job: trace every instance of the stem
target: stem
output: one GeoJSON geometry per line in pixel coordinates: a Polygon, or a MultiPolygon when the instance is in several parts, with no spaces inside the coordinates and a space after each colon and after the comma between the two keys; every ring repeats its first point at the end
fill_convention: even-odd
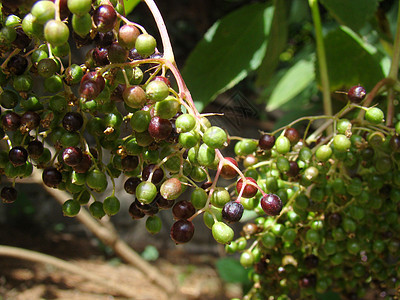
{"type": "MultiPolygon", "coordinates": [[[[312,13],[316,37],[317,57],[319,66],[319,70],[321,81],[323,97],[324,114],[328,116],[332,116],[332,107],[331,100],[329,79],[326,58],[325,50],[323,40],[322,27],[320,15],[318,5],[318,0],[309,0],[309,3],[312,13]]],[[[333,129],[327,128],[328,133],[333,129]]]]}
{"type": "Polygon", "coordinates": [[[395,39],[394,44],[392,60],[390,69],[388,77],[395,81],[396,80],[397,80],[399,64],[400,56],[400,5],[398,11],[397,23],[395,39]]]}
{"type": "Polygon", "coordinates": [[[163,51],[164,53],[163,57],[170,62],[175,65],[175,61],[172,47],[166,27],[166,26],[163,19],[161,14],[157,6],[154,1],[155,0],[144,0],[151,12],[154,18],[161,36],[163,47],[163,51]]]}
{"type": "Polygon", "coordinates": [[[31,261],[45,264],[49,264],[57,268],[76,274],[80,276],[103,286],[106,286],[122,295],[126,296],[130,299],[134,299],[133,296],[133,291],[131,287],[123,286],[121,284],[111,280],[108,278],[104,278],[94,273],[84,269],[70,262],[65,261],[52,256],[36,252],[36,251],[9,246],[0,245],[0,256],[5,256],[17,258],[31,261]]]}

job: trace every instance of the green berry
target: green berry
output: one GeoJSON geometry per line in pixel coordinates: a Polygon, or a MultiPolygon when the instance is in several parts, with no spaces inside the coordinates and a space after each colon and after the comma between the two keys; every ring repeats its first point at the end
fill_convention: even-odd
{"type": "Polygon", "coordinates": [[[216,187],[213,192],[212,196],[211,197],[211,204],[219,208],[223,208],[225,204],[229,202],[231,199],[229,192],[224,188],[222,187],[216,187]]]}
{"type": "Polygon", "coordinates": [[[196,209],[203,209],[207,201],[208,196],[205,190],[201,188],[197,188],[192,192],[191,197],[191,202],[196,209]]]}
{"type": "Polygon", "coordinates": [[[334,149],[340,152],[344,152],[348,150],[349,149],[351,145],[351,141],[345,135],[341,134],[338,134],[334,137],[333,142],[334,149]]]}
{"type": "Polygon", "coordinates": [[[218,221],[219,222],[215,222],[212,226],[212,234],[214,238],[217,242],[222,244],[226,244],[230,243],[233,239],[234,235],[234,232],[231,227],[230,227],[226,224],[222,222],[218,221]]]}
{"type": "Polygon", "coordinates": [[[119,212],[120,206],[120,201],[114,196],[110,196],[106,198],[105,198],[103,202],[103,208],[106,214],[110,216],[114,215],[119,212]]]}
{"type": "Polygon", "coordinates": [[[72,16],[72,22],[71,20],[72,27],[75,33],[82,37],[83,37],[87,36],[92,28],[92,19],[89,13],[87,13],[80,16],[79,16],[75,14],[72,16]]]}
{"type": "Polygon", "coordinates": [[[252,252],[248,250],[244,252],[243,252],[240,257],[240,263],[243,267],[248,268],[252,266],[253,266],[254,262],[254,256],[252,252]]]}
{"type": "Polygon", "coordinates": [[[89,206],[89,210],[93,217],[100,219],[106,215],[106,214],[103,208],[103,203],[99,201],[95,201],[89,206]]]}
{"type": "Polygon", "coordinates": [[[33,6],[31,10],[31,14],[35,17],[35,21],[36,21],[41,24],[45,24],[48,20],[54,19],[55,15],[55,4],[51,1],[37,1],[33,6]]]}
{"type": "Polygon", "coordinates": [[[187,113],[179,116],[176,120],[175,125],[178,133],[188,132],[195,128],[195,124],[196,126],[196,121],[195,117],[190,114],[188,114],[187,113]]]}
{"type": "Polygon", "coordinates": [[[220,149],[226,146],[227,146],[227,142],[228,138],[226,132],[221,128],[216,126],[212,126],[205,131],[203,135],[203,142],[209,147],[215,149],[220,149]]]}
{"type": "Polygon", "coordinates": [[[382,110],[377,107],[371,107],[369,108],[368,108],[365,114],[365,119],[370,122],[374,124],[381,124],[384,120],[384,114],[382,110]]]}
{"type": "Polygon", "coordinates": [[[51,20],[46,23],[46,24],[44,28],[44,35],[46,40],[53,46],[60,46],[66,43],[67,43],[69,36],[69,30],[67,25],[61,21],[59,20],[51,20]]]}
{"type": "MultiPolygon", "coordinates": [[[[99,170],[96,169],[92,169],[87,175],[86,180],[86,184],[92,189],[100,193],[105,191],[108,185],[108,183],[107,178],[105,174],[99,170]]],[[[66,135],[65,133],[64,136],[66,135]]]]}
{"type": "Polygon", "coordinates": [[[160,101],[155,104],[155,115],[160,117],[161,118],[166,119],[170,119],[176,115],[180,110],[181,106],[179,102],[175,97],[169,96],[164,100],[160,101]]]}
{"type": "Polygon", "coordinates": [[[275,142],[276,151],[281,154],[285,154],[289,152],[290,150],[291,144],[289,139],[285,136],[282,135],[278,137],[275,142]]]}
{"type": "Polygon", "coordinates": [[[91,10],[91,6],[92,2],[91,0],[68,0],[67,3],[68,8],[71,13],[79,15],[83,15],[87,13],[91,10]]]}
{"type": "Polygon", "coordinates": [[[146,33],[141,33],[137,38],[135,42],[135,47],[138,53],[139,54],[144,57],[147,57],[154,53],[157,43],[154,37],[146,33]]]}
{"type": "Polygon", "coordinates": [[[332,155],[332,151],[333,152],[331,147],[327,145],[321,145],[317,150],[315,154],[316,157],[318,161],[324,162],[328,160],[332,155]]]}
{"type": "Polygon", "coordinates": [[[75,200],[71,199],[65,201],[62,207],[63,212],[64,216],[72,217],[76,216],[79,212],[81,207],[79,202],[75,200]]]}
{"type": "Polygon", "coordinates": [[[162,227],[162,223],[160,218],[157,216],[149,216],[146,220],[146,225],[145,225],[148,232],[152,234],[156,234],[160,231],[162,227]]]}
{"type": "Polygon", "coordinates": [[[168,85],[164,82],[159,80],[154,80],[150,82],[149,82],[146,87],[146,95],[148,99],[155,101],[161,101],[165,99],[166,99],[169,94],[169,89],[168,85]]]}
{"type": "Polygon", "coordinates": [[[143,181],[137,186],[136,191],[136,197],[141,203],[146,204],[151,203],[155,198],[157,194],[157,190],[156,186],[152,183],[147,181],[143,181]]]}

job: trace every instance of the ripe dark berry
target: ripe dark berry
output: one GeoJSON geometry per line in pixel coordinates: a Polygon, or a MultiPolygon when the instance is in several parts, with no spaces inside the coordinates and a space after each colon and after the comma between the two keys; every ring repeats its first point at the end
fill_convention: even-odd
{"type": "Polygon", "coordinates": [[[142,173],[142,180],[147,181],[149,178],[151,173],[153,173],[152,176],[152,180],[151,178],[152,183],[156,184],[160,182],[164,177],[164,171],[160,168],[159,167],[155,168],[156,166],[155,164],[151,164],[144,167],[142,173]]]}
{"type": "Polygon", "coordinates": [[[306,257],[305,257],[304,261],[305,265],[308,269],[316,268],[318,265],[319,261],[318,257],[312,254],[311,254],[306,257]]]}
{"type": "Polygon", "coordinates": [[[21,122],[21,117],[17,114],[15,112],[9,111],[4,114],[2,118],[2,124],[5,130],[13,131],[17,130],[20,126],[21,122]]]}
{"type": "Polygon", "coordinates": [[[117,19],[117,15],[114,8],[112,6],[108,5],[100,5],[95,11],[93,15],[93,21],[98,31],[102,32],[106,32],[111,31],[114,27],[116,23],[117,19]]]}
{"type": "Polygon", "coordinates": [[[190,201],[184,200],[183,200],[176,203],[175,204],[172,209],[172,211],[173,215],[176,220],[184,219],[188,219],[189,218],[195,213],[195,209],[193,205],[190,201]]]}
{"type": "Polygon", "coordinates": [[[157,140],[163,140],[167,138],[168,138],[172,131],[172,126],[170,120],[160,118],[156,116],[151,119],[148,129],[148,131],[151,137],[157,140]]]}
{"type": "Polygon", "coordinates": [[[13,187],[3,187],[0,193],[0,197],[1,197],[3,203],[13,203],[17,198],[17,190],[13,187]]]}
{"type": "Polygon", "coordinates": [[[87,173],[92,165],[92,160],[90,156],[86,153],[84,153],[83,155],[82,153],[82,158],[79,164],[73,166],[73,170],[77,173],[87,173]]]}
{"type": "Polygon", "coordinates": [[[20,49],[24,49],[28,47],[31,41],[31,40],[22,29],[23,28],[16,28],[17,38],[11,43],[15,46],[20,49]]]}
{"type": "Polygon", "coordinates": [[[35,112],[29,111],[27,111],[22,115],[20,120],[21,124],[21,129],[28,131],[38,127],[40,124],[41,119],[39,114],[35,112]]]}
{"type": "Polygon", "coordinates": [[[355,103],[359,103],[364,99],[366,95],[366,91],[364,87],[357,85],[350,88],[347,94],[348,99],[352,102],[355,103]]]}
{"type": "Polygon", "coordinates": [[[265,134],[261,136],[258,143],[259,148],[263,150],[270,150],[274,146],[276,138],[274,136],[267,134],[265,134]]]}
{"type": "Polygon", "coordinates": [[[7,63],[7,67],[10,72],[15,75],[22,75],[25,71],[28,66],[28,60],[23,56],[18,54],[16,55],[11,57],[7,63]]]}
{"type": "Polygon", "coordinates": [[[127,193],[131,194],[135,194],[136,192],[136,187],[138,186],[141,181],[139,178],[135,177],[130,177],[125,181],[124,186],[124,188],[127,193]]]}
{"type": "Polygon", "coordinates": [[[62,124],[65,129],[70,132],[78,131],[82,126],[83,124],[83,118],[81,114],[77,112],[67,112],[64,116],[63,121],[62,119],[62,124]]]}
{"type": "Polygon", "coordinates": [[[170,233],[170,236],[173,241],[178,244],[189,242],[192,238],[194,234],[194,226],[192,222],[187,220],[178,220],[172,225],[170,233]]]}
{"type": "Polygon", "coordinates": [[[292,145],[296,144],[300,139],[300,136],[298,131],[297,130],[297,129],[290,127],[285,130],[284,136],[287,137],[292,145]]]}
{"type": "Polygon", "coordinates": [[[232,201],[225,204],[222,210],[222,218],[228,222],[238,222],[241,218],[243,214],[244,210],[242,203],[232,201]]]}
{"type": "Polygon", "coordinates": [[[109,46],[108,51],[108,58],[111,63],[123,63],[127,60],[129,52],[129,51],[124,48],[120,43],[116,42],[114,42],[109,46]]]}
{"type": "MultiPolygon", "coordinates": [[[[237,175],[237,171],[231,166],[227,164],[226,164],[221,168],[221,172],[220,174],[222,178],[227,179],[232,179],[236,177],[237,175]]],[[[234,158],[230,157],[225,157],[226,161],[227,160],[237,167],[238,167],[238,163],[237,162],[234,158]]]]}
{"type": "Polygon", "coordinates": [[[145,204],[142,203],[137,200],[135,202],[136,207],[141,210],[145,215],[152,216],[158,213],[159,211],[159,209],[156,203],[156,199],[154,199],[151,203],[145,204]]]}
{"type": "Polygon", "coordinates": [[[301,278],[299,283],[300,287],[304,288],[308,288],[315,287],[316,283],[316,276],[314,274],[310,274],[301,278]]]}
{"type": "Polygon", "coordinates": [[[266,214],[271,216],[275,216],[279,215],[282,209],[283,205],[283,204],[281,200],[278,195],[272,194],[267,194],[261,198],[261,206],[266,214]]]}
{"type": "Polygon", "coordinates": [[[95,44],[99,47],[107,47],[111,45],[115,39],[112,31],[109,31],[105,32],[98,32],[95,37],[94,40],[95,44]]]}
{"type": "Polygon", "coordinates": [[[121,163],[122,168],[124,171],[129,172],[134,170],[137,168],[139,161],[137,156],[133,156],[129,155],[122,158],[121,163]]]}
{"type": "Polygon", "coordinates": [[[163,197],[159,194],[156,197],[156,202],[157,206],[161,209],[168,209],[172,208],[175,202],[175,200],[168,200],[163,197]]]}
{"type": "Polygon", "coordinates": [[[28,156],[28,152],[27,151],[24,147],[20,146],[15,146],[17,147],[13,147],[9,152],[9,159],[14,166],[21,166],[25,164],[27,160],[28,156]]]}
{"type": "Polygon", "coordinates": [[[94,48],[92,55],[95,62],[97,66],[103,66],[109,64],[110,62],[108,58],[108,49],[106,48],[94,48]]]}
{"type": "Polygon", "coordinates": [[[300,169],[296,161],[290,161],[289,163],[290,167],[289,171],[286,174],[290,177],[294,177],[298,175],[300,170],[300,169]]]}
{"type": "Polygon", "coordinates": [[[340,214],[338,213],[333,213],[328,216],[328,222],[330,226],[335,227],[339,226],[341,224],[342,220],[342,218],[340,214]]]}
{"type": "Polygon", "coordinates": [[[135,200],[129,207],[129,213],[133,220],[134,219],[140,219],[144,217],[145,215],[145,213],[137,207],[136,202],[135,204],[135,200]]]}
{"type": "Polygon", "coordinates": [[[62,181],[62,174],[54,167],[48,167],[44,169],[42,175],[42,179],[45,185],[52,188],[56,188],[62,181]]]}
{"type": "MultiPolygon", "coordinates": [[[[255,184],[255,185],[252,184],[250,183],[246,183],[243,190],[242,197],[249,198],[251,198],[255,196],[258,190],[256,186],[254,186],[257,185],[256,180],[250,177],[246,177],[246,180],[255,184]]],[[[243,184],[243,180],[244,179],[240,178],[236,185],[236,189],[238,193],[240,193],[242,189],[243,184]]]]}
{"type": "Polygon", "coordinates": [[[72,167],[77,165],[81,163],[83,156],[81,149],[77,147],[67,147],[63,152],[62,157],[65,164],[72,167]]]}
{"type": "Polygon", "coordinates": [[[42,142],[38,140],[32,140],[34,141],[30,141],[27,146],[27,149],[29,156],[35,159],[41,156],[44,150],[44,147],[42,142]]]}

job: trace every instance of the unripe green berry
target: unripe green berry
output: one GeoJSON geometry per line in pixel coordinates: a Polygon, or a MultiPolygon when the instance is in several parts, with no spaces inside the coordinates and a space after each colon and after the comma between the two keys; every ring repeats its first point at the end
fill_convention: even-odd
{"type": "Polygon", "coordinates": [[[44,24],[48,21],[55,18],[55,4],[51,1],[37,1],[33,6],[31,10],[31,14],[35,17],[36,22],[41,23],[39,24],[44,24]]]}
{"type": "Polygon", "coordinates": [[[144,57],[147,57],[154,53],[157,43],[154,37],[146,33],[141,33],[137,38],[135,42],[135,47],[138,53],[139,54],[144,57]]]}
{"type": "Polygon", "coordinates": [[[227,142],[228,138],[226,132],[221,128],[216,126],[212,126],[205,131],[203,135],[203,142],[209,147],[215,149],[220,149],[226,146],[227,146],[227,142]]]}
{"type": "Polygon", "coordinates": [[[68,8],[71,13],[78,15],[83,15],[87,13],[91,10],[91,6],[92,2],[91,0],[68,0],[67,3],[68,8]]]}
{"type": "Polygon", "coordinates": [[[333,145],[336,151],[342,152],[346,151],[350,148],[351,144],[351,141],[345,135],[341,134],[337,134],[334,138],[333,141],[333,145]]]}
{"type": "Polygon", "coordinates": [[[64,216],[72,217],[76,216],[79,212],[81,207],[79,202],[75,200],[71,199],[65,201],[62,207],[63,212],[64,216]]]}
{"type": "Polygon", "coordinates": [[[377,107],[371,107],[369,108],[368,108],[365,114],[365,119],[370,122],[374,124],[381,124],[384,120],[384,114],[382,110],[377,107]]]}
{"type": "Polygon", "coordinates": [[[218,221],[213,224],[212,229],[212,234],[214,238],[217,242],[222,244],[226,244],[230,243],[233,239],[234,235],[234,232],[231,227],[230,228],[227,224],[218,221]]]}
{"type": "Polygon", "coordinates": [[[188,132],[195,128],[196,122],[196,121],[195,117],[190,114],[186,113],[179,116],[176,120],[175,125],[178,133],[183,132],[188,132]]]}
{"type": "Polygon", "coordinates": [[[119,212],[120,206],[120,201],[114,196],[110,196],[106,198],[105,198],[103,202],[103,208],[106,214],[110,216],[114,215],[119,212]]]}
{"type": "Polygon", "coordinates": [[[162,227],[162,223],[160,218],[158,216],[154,215],[155,216],[149,216],[146,220],[146,228],[148,232],[152,234],[156,234],[160,231],[162,227]]]}
{"type": "Polygon", "coordinates": [[[89,206],[89,210],[93,217],[100,219],[105,216],[106,212],[105,214],[103,207],[103,203],[99,201],[95,201],[89,206]]]}
{"type": "Polygon", "coordinates": [[[289,152],[290,150],[291,144],[288,138],[282,135],[278,137],[275,142],[276,151],[281,154],[285,154],[289,152]]]}
{"type": "Polygon", "coordinates": [[[332,151],[333,152],[331,147],[327,145],[321,145],[317,150],[315,154],[316,157],[319,161],[324,162],[328,160],[332,155],[332,151]]]}
{"type": "Polygon", "coordinates": [[[59,20],[51,20],[46,23],[46,24],[44,28],[44,35],[46,40],[53,46],[60,46],[66,43],[67,43],[69,36],[69,30],[67,25],[61,21],[59,20]]]}
{"type": "Polygon", "coordinates": [[[165,99],[169,94],[169,89],[168,85],[164,82],[159,80],[152,80],[154,81],[149,82],[146,87],[146,95],[150,100],[157,101],[161,101],[165,99]]]}

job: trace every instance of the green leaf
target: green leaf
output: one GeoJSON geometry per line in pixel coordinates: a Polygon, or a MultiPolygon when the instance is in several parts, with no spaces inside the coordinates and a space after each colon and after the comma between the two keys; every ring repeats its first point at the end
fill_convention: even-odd
{"type": "Polygon", "coordinates": [[[248,272],[239,262],[239,261],[233,258],[220,258],[216,263],[216,267],[219,275],[225,282],[234,283],[242,283],[244,284],[248,282],[248,272]]]}
{"type": "Polygon", "coordinates": [[[351,28],[356,31],[362,28],[366,21],[370,19],[374,14],[378,6],[379,0],[320,0],[320,1],[338,21],[338,22],[351,28]]]}
{"type": "Polygon", "coordinates": [[[243,7],[229,14],[215,23],[208,31],[189,56],[183,69],[182,73],[199,111],[208,103],[217,97],[217,95],[230,88],[246,77],[249,72],[258,68],[264,56],[274,11],[274,7],[269,7],[264,3],[254,3],[243,7]]]}
{"type": "Polygon", "coordinates": [[[266,53],[260,66],[258,70],[256,84],[261,87],[266,86],[269,80],[273,74],[279,62],[279,57],[283,50],[287,47],[288,27],[288,21],[287,23],[288,15],[287,11],[288,9],[288,4],[289,4],[287,0],[275,0],[274,5],[275,9],[270,32],[269,41],[267,47],[266,53]]]}
{"type": "Polygon", "coordinates": [[[129,15],[127,14],[131,13],[138,3],[140,3],[141,0],[124,0],[125,15],[129,15]]]}
{"type": "Polygon", "coordinates": [[[304,59],[299,61],[288,70],[285,74],[280,80],[273,91],[267,105],[267,110],[273,110],[279,108],[301,92],[315,79],[314,62],[304,59]]]}
{"type": "Polygon", "coordinates": [[[338,90],[342,88],[357,84],[361,84],[368,90],[372,89],[375,84],[385,76],[380,65],[381,55],[374,47],[362,39],[346,26],[341,27],[328,33],[324,40],[325,45],[329,78],[332,91],[338,90]]]}

